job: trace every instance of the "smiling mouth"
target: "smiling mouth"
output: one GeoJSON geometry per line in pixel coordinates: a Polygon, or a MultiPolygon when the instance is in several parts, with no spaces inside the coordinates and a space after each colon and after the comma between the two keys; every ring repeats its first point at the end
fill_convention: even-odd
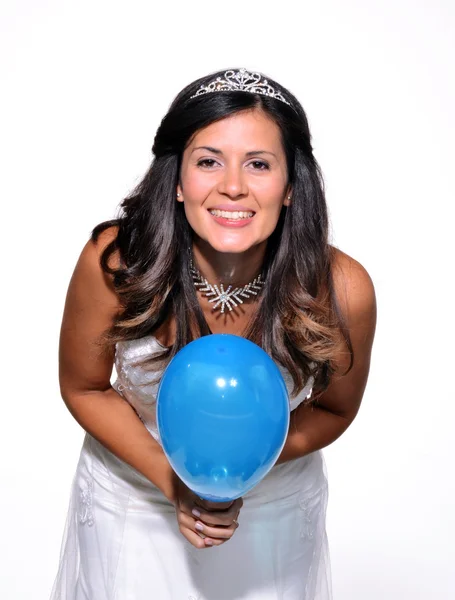
{"type": "Polygon", "coordinates": [[[249,219],[253,217],[255,213],[252,211],[230,211],[214,209],[209,209],[210,214],[216,217],[221,218],[228,219],[234,221],[239,221],[245,219],[249,219]]]}

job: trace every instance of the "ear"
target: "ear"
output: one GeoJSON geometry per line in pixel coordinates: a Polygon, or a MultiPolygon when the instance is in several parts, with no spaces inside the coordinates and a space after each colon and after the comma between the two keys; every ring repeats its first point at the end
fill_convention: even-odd
{"type": "Polygon", "coordinates": [[[291,204],[292,198],[292,188],[288,187],[283,204],[284,206],[288,206],[291,204]]]}
{"type": "Polygon", "coordinates": [[[180,185],[177,186],[176,195],[176,199],[178,202],[182,202],[184,201],[183,196],[182,190],[180,186],[180,185]]]}

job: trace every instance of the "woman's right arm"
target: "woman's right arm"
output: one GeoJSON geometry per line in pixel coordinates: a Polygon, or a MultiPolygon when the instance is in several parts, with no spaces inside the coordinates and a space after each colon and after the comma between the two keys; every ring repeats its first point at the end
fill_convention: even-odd
{"type": "MultiPolygon", "coordinates": [[[[172,503],[175,499],[175,475],[161,447],[149,433],[130,405],[110,385],[115,350],[104,351],[99,343],[101,335],[109,329],[121,307],[110,276],[103,272],[99,263],[101,253],[117,234],[112,227],[101,234],[96,242],[88,241],[79,258],[69,285],[61,328],[59,354],[59,373],[61,394],[69,410],[82,427],[115,455],[137,470],[158,487],[172,503]]],[[[112,259],[113,266],[119,258],[114,255],[112,259]]]]}
{"type": "MultiPolygon", "coordinates": [[[[197,503],[197,496],[178,479],[159,444],[151,435],[128,402],[113,389],[110,383],[114,359],[114,350],[103,350],[99,342],[102,334],[110,328],[121,307],[111,277],[102,270],[99,260],[103,250],[115,237],[117,231],[111,228],[101,234],[97,242],[89,241],[83,249],[70,282],[66,300],[61,330],[59,354],[59,373],[61,394],[69,410],[83,428],[116,456],[134,468],[159,488],[175,507],[180,531],[195,547],[202,548],[212,545],[219,545],[231,538],[236,528],[232,523],[237,516],[242,505],[241,498],[228,505],[218,505],[224,509],[209,513],[197,503]],[[200,534],[197,530],[197,523],[204,528],[200,534]],[[199,509],[199,516],[192,513],[192,509],[199,509]]],[[[111,265],[115,268],[118,256],[113,255],[111,265]]]]}

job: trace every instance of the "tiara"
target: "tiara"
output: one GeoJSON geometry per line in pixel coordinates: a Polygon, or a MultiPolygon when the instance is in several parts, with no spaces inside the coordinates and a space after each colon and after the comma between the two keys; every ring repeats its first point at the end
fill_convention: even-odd
{"type": "Polygon", "coordinates": [[[224,91],[242,91],[254,94],[260,94],[277,99],[290,106],[291,105],[278,90],[275,90],[263,76],[263,75],[257,72],[248,72],[244,67],[237,71],[231,70],[227,70],[222,77],[218,77],[207,85],[202,85],[198,90],[190,99],[209,93],[224,91]]]}

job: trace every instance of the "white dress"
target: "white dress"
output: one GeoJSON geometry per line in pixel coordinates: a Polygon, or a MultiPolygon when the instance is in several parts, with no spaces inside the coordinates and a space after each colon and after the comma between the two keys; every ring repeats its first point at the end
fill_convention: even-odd
{"type": "MultiPolygon", "coordinates": [[[[197,550],[179,532],[174,507],[152,483],[87,434],[82,449],[74,481],[58,571],[50,600],[328,600],[332,599],[329,556],[325,524],[328,491],[324,460],[321,451],[273,467],[267,476],[243,497],[244,503],[239,516],[239,527],[230,541],[218,547],[197,550]]],[[[140,356],[157,350],[160,345],[152,335],[141,339],[117,344],[116,353],[117,380],[113,387],[132,405],[152,436],[159,441],[155,415],[156,384],[139,388],[138,384],[151,380],[152,374],[131,363],[140,356]]],[[[290,406],[291,411],[311,393],[312,379],[290,406]]],[[[289,389],[291,385],[290,375],[282,371],[289,389]]]]}

